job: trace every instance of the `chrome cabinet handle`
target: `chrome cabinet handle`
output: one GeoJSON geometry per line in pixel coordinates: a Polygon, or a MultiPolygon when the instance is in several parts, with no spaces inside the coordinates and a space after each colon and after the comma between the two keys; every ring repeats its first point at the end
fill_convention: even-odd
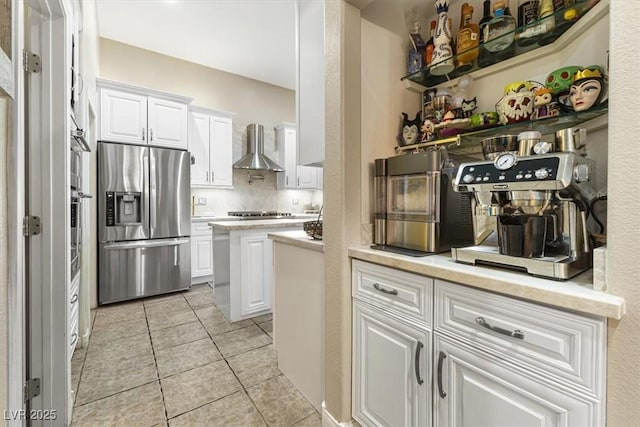
{"type": "Polygon", "coordinates": [[[70,305],[71,304],[75,303],[78,299],[78,295],[76,292],[72,297],[70,301],[70,305]]]}
{"type": "Polygon", "coordinates": [[[210,172],[206,171],[205,170],[206,182],[209,182],[209,173],[210,172]]]}
{"type": "Polygon", "coordinates": [[[73,339],[72,337],[72,341],[70,345],[71,346],[72,346],[76,344],[78,338],[78,334],[74,332],[72,335],[73,339]]]}
{"type": "Polygon", "coordinates": [[[290,177],[286,176],[285,175],[286,185],[290,184],[289,183],[288,180],[289,182],[288,178],[290,177]]]}
{"type": "Polygon", "coordinates": [[[474,320],[477,324],[495,332],[512,337],[518,339],[524,339],[524,336],[523,332],[517,329],[513,331],[511,331],[495,326],[490,325],[483,317],[478,317],[474,320]]]}
{"type": "Polygon", "coordinates": [[[153,129],[150,129],[149,132],[150,141],[153,141],[153,129]]]}
{"type": "Polygon", "coordinates": [[[445,353],[441,351],[439,353],[437,372],[437,377],[438,391],[441,398],[445,398],[448,394],[443,390],[442,377],[443,362],[446,357],[447,357],[445,353]]]}
{"type": "Polygon", "coordinates": [[[420,355],[421,351],[424,346],[420,341],[418,341],[415,355],[415,359],[414,363],[415,367],[416,377],[418,384],[421,385],[425,382],[424,381],[420,374],[420,363],[419,365],[420,355]]]}
{"type": "Polygon", "coordinates": [[[211,171],[211,181],[209,182],[213,183],[215,179],[214,176],[215,178],[215,172],[213,171],[211,171]]]}
{"type": "Polygon", "coordinates": [[[297,186],[300,186],[300,180],[298,176],[297,181],[297,186]]]}
{"type": "Polygon", "coordinates": [[[377,283],[374,283],[373,286],[375,289],[381,292],[391,295],[398,295],[398,291],[395,289],[389,290],[382,287],[377,283]]]}
{"type": "Polygon", "coordinates": [[[145,128],[142,128],[142,141],[145,141],[146,134],[145,133],[145,128]]]}

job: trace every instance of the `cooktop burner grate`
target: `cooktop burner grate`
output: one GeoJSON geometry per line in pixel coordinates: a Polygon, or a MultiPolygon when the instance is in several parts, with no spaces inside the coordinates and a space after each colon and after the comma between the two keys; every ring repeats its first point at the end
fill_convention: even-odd
{"type": "Polygon", "coordinates": [[[270,211],[230,211],[227,215],[231,216],[243,218],[277,218],[290,217],[292,214],[288,212],[270,211]]]}

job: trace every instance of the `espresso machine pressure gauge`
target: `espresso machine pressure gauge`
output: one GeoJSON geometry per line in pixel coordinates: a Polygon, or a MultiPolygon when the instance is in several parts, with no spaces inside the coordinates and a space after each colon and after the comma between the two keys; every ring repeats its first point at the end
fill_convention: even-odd
{"type": "Polygon", "coordinates": [[[515,153],[509,152],[505,152],[496,157],[494,163],[495,167],[499,170],[507,170],[511,168],[517,164],[517,157],[515,153]]]}

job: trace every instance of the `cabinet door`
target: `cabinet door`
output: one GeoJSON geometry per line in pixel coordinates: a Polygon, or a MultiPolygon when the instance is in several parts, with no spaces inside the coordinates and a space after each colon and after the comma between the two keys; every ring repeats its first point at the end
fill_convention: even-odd
{"type": "Polygon", "coordinates": [[[192,112],[189,115],[189,133],[188,137],[189,143],[189,149],[191,156],[191,186],[205,186],[209,184],[210,163],[209,122],[209,115],[192,112]]]}
{"type": "Polygon", "coordinates": [[[502,360],[486,356],[480,351],[446,339],[436,334],[434,348],[434,422],[436,426],[454,426],[458,427],[485,426],[499,427],[504,426],[572,426],[581,427],[601,425],[600,403],[577,393],[567,392],[560,380],[557,386],[543,382],[532,375],[526,370],[516,370],[502,360]]]}
{"type": "Polygon", "coordinates": [[[159,146],[182,149],[188,149],[187,129],[188,125],[188,117],[187,107],[185,104],[159,98],[148,97],[148,120],[149,144],[159,146]]]}
{"type": "Polygon", "coordinates": [[[324,161],[324,61],[324,2],[298,0],[297,5],[297,20],[298,58],[297,69],[298,73],[297,98],[298,149],[298,164],[305,165],[318,163],[324,161]]]}
{"type": "Polygon", "coordinates": [[[358,301],[354,303],[353,386],[353,416],[360,424],[368,426],[431,426],[430,403],[431,373],[430,368],[431,340],[429,331],[423,331],[396,320],[367,304],[358,301]]]}
{"type": "Polygon", "coordinates": [[[213,238],[211,234],[207,235],[199,235],[191,237],[192,245],[192,278],[205,276],[209,276],[213,274],[213,238]]]}
{"type": "Polygon", "coordinates": [[[147,143],[147,98],[145,96],[104,88],[100,92],[101,101],[100,124],[100,140],[104,141],[143,144],[147,143]]]}
{"type": "Polygon", "coordinates": [[[312,189],[317,188],[317,167],[302,166],[298,166],[297,171],[297,188],[307,188],[312,189]]]}
{"type": "Polygon", "coordinates": [[[244,233],[240,237],[240,251],[242,263],[241,278],[241,289],[240,314],[243,316],[262,311],[271,309],[272,281],[272,241],[268,239],[266,233],[244,233]]]}
{"type": "Polygon", "coordinates": [[[232,123],[232,119],[230,118],[211,116],[210,121],[210,142],[211,146],[210,151],[210,184],[217,187],[231,187],[233,183],[232,154],[232,138],[233,134],[232,123]]]}
{"type": "Polygon", "coordinates": [[[297,158],[296,135],[296,130],[292,128],[284,128],[284,168],[285,180],[284,184],[285,188],[297,188],[297,158]]]}

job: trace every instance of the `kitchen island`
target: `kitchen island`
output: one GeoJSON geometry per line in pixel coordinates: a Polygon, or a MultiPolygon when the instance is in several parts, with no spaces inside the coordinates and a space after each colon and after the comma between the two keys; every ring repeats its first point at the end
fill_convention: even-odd
{"type": "Polygon", "coordinates": [[[233,322],[269,313],[272,309],[273,254],[271,240],[267,238],[267,234],[278,231],[301,230],[303,223],[309,220],[308,218],[287,218],[285,219],[268,219],[228,221],[213,221],[208,223],[213,229],[213,277],[217,306],[228,319],[233,322]]]}

